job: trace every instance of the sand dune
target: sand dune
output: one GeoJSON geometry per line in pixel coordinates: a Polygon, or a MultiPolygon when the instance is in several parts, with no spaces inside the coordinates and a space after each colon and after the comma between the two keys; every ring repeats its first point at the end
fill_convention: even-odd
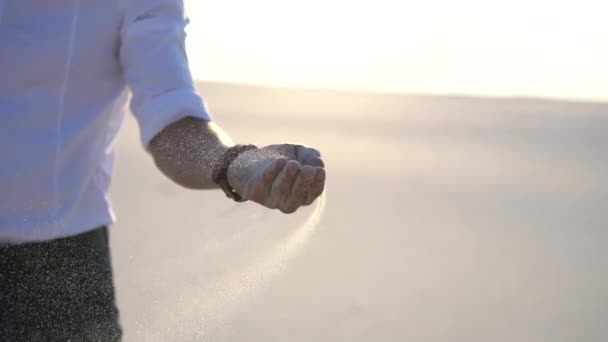
{"type": "Polygon", "coordinates": [[[248,266],[279,247],[310,218],[313,207],[288,216],[248,204],[239,205],[229,202],[218,192],[197,192],[181,189],[160,175],[141,148],[133,119],[127,119],[118,141],[119,163],[111,194],[119,220],[111,231],[119,303],[127,341],[553,341],[604,341],[608,339],[608,249],[604,248],[608,237],[608,104],[522,99],[479,99],[463,97],[411,96],[270,88],[208,83],[199,85],[215,118],[239,142],[269,143],[298,140],[321,149],[328,167],[327,204],[314,233],[277,272],[255,271],[262,278],[256,286],[249,283],[248,266]],[[227,280],[252,287],[246,291],[231,290],[227,280]],[[230,312],[216,307],[232,295],[230,312]]]}

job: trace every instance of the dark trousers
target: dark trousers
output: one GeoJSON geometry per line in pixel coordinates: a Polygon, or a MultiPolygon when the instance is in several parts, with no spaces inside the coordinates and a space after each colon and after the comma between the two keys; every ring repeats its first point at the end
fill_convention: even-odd
{"type": "Polygon", "coordinates": [[[114,301],[114,294],[107,228],[103,227],[77,236],[44,242],[0,247],[0,341],[120,341],[121,331],[118,320],[118,313],[114,301]]]}

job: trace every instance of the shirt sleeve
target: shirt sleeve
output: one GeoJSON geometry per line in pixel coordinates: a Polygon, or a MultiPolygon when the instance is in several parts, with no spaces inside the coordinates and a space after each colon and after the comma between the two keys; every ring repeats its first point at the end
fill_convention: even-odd
{"type": "Polygon", "coordinates": [[[186,27],[188,20],[185,15],[183,0],[125,0],[124,21],[121,33],[120,59],[125,79],[132,92],[130,107],[135,116],[139,126],[142,144],[147,148],[150,141],[164,128],[171,123],[187,116],[197,117],[207,121],[211,120],[202,98],[196,93],[189,67],[185,49],[186,27]]]}

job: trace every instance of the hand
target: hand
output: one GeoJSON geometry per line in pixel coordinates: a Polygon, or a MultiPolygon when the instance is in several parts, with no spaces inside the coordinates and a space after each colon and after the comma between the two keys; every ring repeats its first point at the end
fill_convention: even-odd
{"type": "Polygon", "coordinates": [[[281,144],[268,146],[255,150],[245,152],[233,161],[228,170],[228,181],[238,194],[247,199],[273,209],[278,209],[284,213],[292,213],[302,206],[310,205],[323,192],[326,176],[323,162],[318,150],[301,145],[287,144],[281,144]]]}

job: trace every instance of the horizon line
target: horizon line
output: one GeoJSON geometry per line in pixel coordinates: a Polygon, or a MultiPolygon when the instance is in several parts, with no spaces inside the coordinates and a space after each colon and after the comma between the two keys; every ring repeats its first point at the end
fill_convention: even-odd
{"type": "Polygon", "coordinates": [[[462,93],[450,92],[439,92],[435,93],[431,92],[404,92],[394,91],[372,90],[324,87],[318,86],[302,86],[261,83],[242,81],[233,81],[193,78],[194,83],[213,83],[217,84],[263,88],[275,88],[291,90],[301,90],[324,91],[343,93],[375,95],[402,96],[425,97],[443,97],[494,100],[520,100],[543,101],[590,104],[597,105],[608,105],[608,99],[596,98],[567,97],[549,96],[525,95],[509,95],[487,94],[462,93]]]}

